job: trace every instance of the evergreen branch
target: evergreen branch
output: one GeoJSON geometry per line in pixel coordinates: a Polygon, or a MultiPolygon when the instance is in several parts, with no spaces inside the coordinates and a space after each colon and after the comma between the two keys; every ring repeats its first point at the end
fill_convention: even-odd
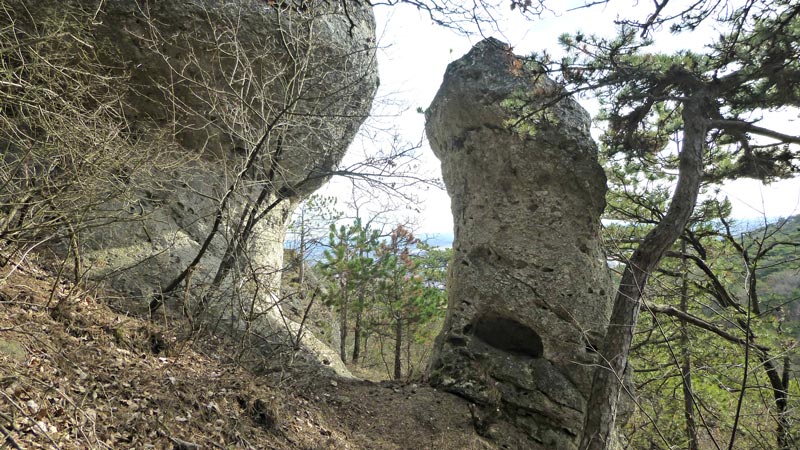
{"type": "Polygon", "coordinates": [[[745,121],[732,119],[717,119],[709,122],[710,128],[716,128],[731,133],[751,133],[770,138],[786,143],[800,144],[800,136],[794,136],[766,128],[754,125],[745,121]]]}
{"type": "MultiPolygon", "coordinates": [[[[658,313],[677,318],[698,327],[715,334],[730,342],[744,345],[748,344],[745,338],[738,337],[726,331],[703,319],[688,313],[683,312],[670,305],[655,304],[649,302],[645,302],[646,309],[652,313],[658,313]]],[[[769,352],[771,348],[758,344],[751,343],[749,345],[763,352],[769,352]]]]}

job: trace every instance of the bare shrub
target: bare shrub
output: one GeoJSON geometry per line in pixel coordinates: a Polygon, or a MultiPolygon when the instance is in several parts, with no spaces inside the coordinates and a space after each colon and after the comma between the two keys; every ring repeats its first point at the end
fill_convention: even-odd
{"type": "MultiPolygon", "coordinates": [[[[7,25],[0,29],[0,110],[0,263],[4,264],[43,242],[65,240],[71,243],[68,253],[77,259],[79,231],[118,220],[130,220],[129,210],[135,207],[136,200],[131,194],[141,181],[154,179],[148,176],[155,166],[166,167],[171,144],[158,133],[132,133],[124,113],[123,100],[127,90],[127,74],[102,63],[91,43],[91,16],[68,5],[50,14],[37,13],[36,20],[18,0],[0,1],[0,16],[7,25]]],[[[81,264],[75,263],[76,274],[81,264]]]]}

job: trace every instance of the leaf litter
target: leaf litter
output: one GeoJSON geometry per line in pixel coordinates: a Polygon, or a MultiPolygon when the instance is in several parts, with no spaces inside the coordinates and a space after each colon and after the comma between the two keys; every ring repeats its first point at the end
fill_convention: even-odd
{"type": "Polygon", "coordinates": [[[219,356],[226,354],[227,341],[204,342],[202,347],[180,340],[173,332],[149,321],[115,311],[97,296],[63,281],[54,288],[55,278],[31,263],[14,270],[0,268],[0,448],[31,449],[457,449],[516,448],[521,438],[505,423],[499,423],[492,437],[476,435],[467,401],[420,384],[339,380],[316,376],[298,376],[296,383],[275,383],[219,356]],[[156,349],[152,344],[153,335],[163,344],[156,349]]]}

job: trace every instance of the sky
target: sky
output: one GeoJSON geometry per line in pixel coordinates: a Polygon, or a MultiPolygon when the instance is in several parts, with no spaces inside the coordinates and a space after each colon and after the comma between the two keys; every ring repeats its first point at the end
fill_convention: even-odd
{"type": "MultiPolygon", "coordinates": [[[[426,108],[434,97],[442,80],[447,64],[461,57],[476,43],[484,38],[480,34],[466,36],[433,24],[427,14],[407,5],[375,8],[379,46],[378,61],[381,82],[377,101],[381,102],[379,127],[389,124],[408,142],[423,141],[419,153],[422,169],[432,176],[440,176],[440,166],[424,138],[424,116],[417,112],[417,108],[426,108]]],[[[607,34],[614,31],[610,25],[619,12],[610,6],[566,12],[558,11],[548,14],[541,20],[526,20],[515,14],[497,16],[504,30],[483,30],[484,36],[493,36],[509,44],[517,54],[527,54],[544,49],[556,56],[560,53],[556,38],[563,33],[581,30],[585,34],[607,34]]],[[[757,181],[746,179],[723,185],[719,194],[732,201],[734,218],[747,219],[783,217],[800,213],[800,179],[785,180],[766,186],[757,181]]],[[[428,189],[417,194],[423,201],[416,203],[405,213],[399,213],[398,221],[412,217],[417,234],[452,234],[452,221],[449,198],[444,190],[428,189]]],[[[700,50],[697,45],[708,40],[687,36],[676,39],[666,34],[657,40],[662,51],[686,48],[700,50]]],[[[348,180],[335,179],[319,193],[342,197],[341,205],[351,196],[348,180]]],[[[630,5],[624,12],[645,15],[652,3],[620,0],[610,5],[630,5]]],[[[798,128],[800,118],[796,115],[783,115],[775,119],[798,128]]],[[[593,115],[597,110],[596,103],[588,99],[578,99],[593,115]]],[[[365,145],[389,145],[372,142],[365,145]]]]}

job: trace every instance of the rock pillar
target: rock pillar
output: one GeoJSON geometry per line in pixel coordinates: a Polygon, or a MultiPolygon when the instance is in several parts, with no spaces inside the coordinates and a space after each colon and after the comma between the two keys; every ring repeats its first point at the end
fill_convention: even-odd
{"type": "Polygon", "coordinates": [[[449,65],[441,87],[427,113],[427,134],[435,154],[441,160],[443,177],[451,197],[455,228],[454,254],[449,277],[449,304],[445,326],[437,340],[430,371],[432,383],[488,407],[499,408],[531,437],[531,448],[576,449],[596,356],[593,346],[599,342],[608,323],[612,303],[609,274],[600,241],[600,217],[605,205],[606,179],[597,159],[597,148],[589,133],[590,117],[552,81],[514,55],[506,44],[491,38],[478,43],[467,55],[449,65]]]}

